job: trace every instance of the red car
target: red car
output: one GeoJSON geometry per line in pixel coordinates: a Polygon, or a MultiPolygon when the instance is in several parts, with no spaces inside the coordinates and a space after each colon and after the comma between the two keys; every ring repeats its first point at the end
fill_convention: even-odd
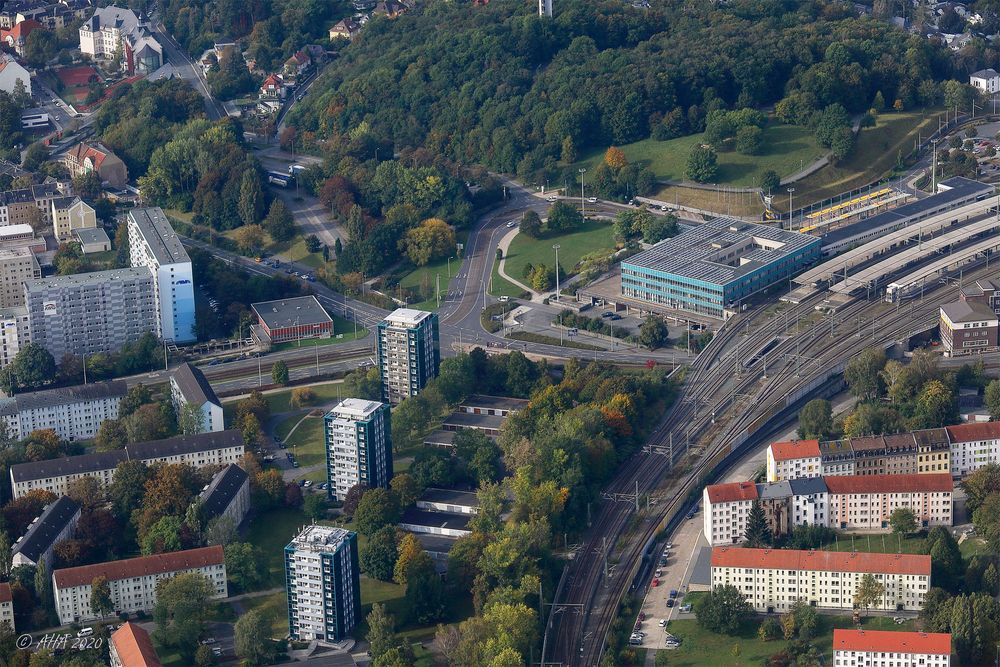
{"type": "Polygon", "coordinates": [[[641,622],[645,620],[646,617],[644,612],[640,612],[638,616],[638,620],[641,622]]]}
{"type": "Polygon", "coordinates": [[[659,584],[659,579],[655,578],[652,581],[652,585],[653,587],[657,587],[659,584]]]}

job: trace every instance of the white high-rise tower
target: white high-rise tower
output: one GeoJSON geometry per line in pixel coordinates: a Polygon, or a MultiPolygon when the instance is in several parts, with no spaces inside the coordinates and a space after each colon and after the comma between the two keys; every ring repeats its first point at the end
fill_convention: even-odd
{"type": "Polygon", "coordinates": [[[552,0],[539,0],[539,16],[552,17],[553,13],[552,0]]]}

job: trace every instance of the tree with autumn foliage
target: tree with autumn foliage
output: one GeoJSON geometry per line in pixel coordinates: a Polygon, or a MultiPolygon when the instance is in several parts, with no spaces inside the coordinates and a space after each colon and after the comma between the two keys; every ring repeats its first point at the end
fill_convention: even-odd
{"type": "Polygon", "coordinates": [[[604,157],[604,163],[610,168],[616,171],[621,169],[628,165],[627,159],[623,151],[619,148],[615,146],[611,146],[607,150],[604,157]]]}
{"type": "Polygon", "coordinates": [[[23,535],[29,525],[41,512],[44,507],[55,500],[56,496],[52,492],[42,489],[33,489],[23,494],[3,507],[1,512],[8,532],[14,535],[23,535]]]}
{"type": "Polygon", "coordinates": [[[456,240],[455,231],[444,221],[438,218],[430,218],[421,222],[419,226],[408,231],[401,243],[401,247],[405,252],[410,261],[417,266],[423,266],[432,261],[452,256],[456,248],[456,240]]]}
{"type": "Polygon", "coordinates": [[[191,502],[192,497],[201,490],[204,481],[194,467],[184,464],[161,464],[153,468],[153,475],[146,483],[141,506],[133,514],[132,519],[141,538],[164,516],[183,517],[191,502]]]}

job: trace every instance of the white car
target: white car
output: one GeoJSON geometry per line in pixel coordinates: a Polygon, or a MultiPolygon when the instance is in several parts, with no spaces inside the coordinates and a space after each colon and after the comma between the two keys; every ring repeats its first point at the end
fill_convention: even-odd
{"type": "Polygon", "coordinates": [[[314,483],[310,480],[305,480],[303,487],[308,488],[312,486],[313,484],[314,483]]]}
{"type": "Polygon", "coordinates": [[[85,627],[79,631],[76,635],[78,638],[82,638],[92,636],[94,633],[94,629],[91,627],[85,627]]]}
{"type": "Polygon", "coordinates": [[[207,638],[202,640],[200,644],[206,645],[210,645],[216,643],[217,640],[213,637],[209,637],[207,638]]]}
{"type": "Polygon", "coordinates": [[[670,641],[668,640],[665,644],[665,648],[673,650],[674,649],[676,649],[680,647],[680,643],[679,643],[675,641],[670,641]]]}
{"type": "Polygon", "coordinates": [[[553,197],[550,197],[546,198],[546,201],[550,203],[553,203],[557,201],[557,197],[551,196],[553,197]]]}
{"type": "Polygon", "coordinates": [[[595,197],[589,197],[591,198],[587,198],[587,202],[590,203],[597,203],[597,198],[595,197]]]}
{"type": "Polygon", "coordinates": [[[661,627],[666,627],[667,623],[667,619],[661,619],[658,624],[660,628],[661,627]]]}
{"type": "Polygon", "coordinates": [[[506,225],[507,228],[513,228],[517,223],[516,221],[512,220],[513,221],[509,221],[506,225]]]}

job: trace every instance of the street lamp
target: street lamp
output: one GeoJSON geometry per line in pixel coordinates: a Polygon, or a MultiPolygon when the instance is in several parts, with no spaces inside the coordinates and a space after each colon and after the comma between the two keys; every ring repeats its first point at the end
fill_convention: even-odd
{"type": "Polygon", "coordinates": [[[560,248],[560,244],[554,244],[552,247],[555,252],[555,264],[556,286],[556,298],[557,302],[559,301],[560,289],[559,269],[558,252],[560,248]]]}
{"type": "Polygon", "coordinates": [[[789,187],[787,191],[788,191],[789,195],[789,231],[793,230],[792,229],[792,195],[795,189],[794,187],[789,187]]]}
{"type": "Polygon", "coordinates": [[[585,211],[584,188],[584,180],[585,176],[586,168],[580,168],[579,172],[581,175],[581,205],[582,217],[585,218],[585,211]]]}

